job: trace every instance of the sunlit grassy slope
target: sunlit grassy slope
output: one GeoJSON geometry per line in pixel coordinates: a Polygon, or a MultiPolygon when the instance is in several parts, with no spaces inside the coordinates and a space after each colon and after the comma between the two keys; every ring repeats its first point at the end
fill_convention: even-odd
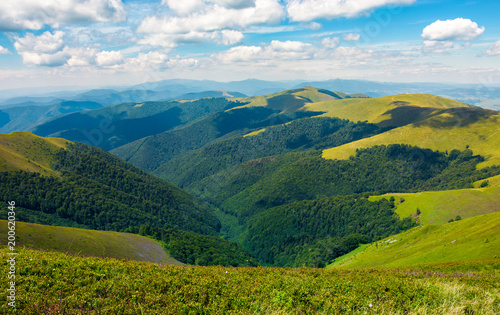
{"type": "MultiPolygon", "coordinates": [[[[86,256],[93,256],[154,262],[159,263],[176,264],[181,265],[181,263],[167,255],[163,249],[160,243],[146,237],[134,234],[108,231],[99,231],[74,228],[51,226],[20,222],[16,222],[16,247],[24,247],[42,250],[50,250],[86,256]]],[[[7,235],[8,230],[7,221],[0,220],[0,235],[7,235]]],[[[7,245],[7,239],[5,237],[0,240],[0,244],[7,245]]]]}
{"type": "Polygon", "coordinates": [[[500,213],[492,213],[441,225],[422,225],[397,235],[392,236],[372,244],[354,254],[339,257],[329,268],[362,268],[385,267],[402,267],[420,264],[448,262],[500,258],[500,213]]]}
{"type": "Polygon", "coordinates": [[[384,198],[389,199],[392,195],[396,200],[396,212],[402,218],[410,216],[415,216],[417,208],[422,212],[418,218],[422,224],[440,224],[447,223],[450,219],[454,219],[459,215],[462,219],[489,213],[500,212],[500,187],[487,187],[485,188],[463,189],[459,190],[439,191],[412,193],[401,193],[370,197],[370,200],[375,201],[384,198]],[[404,198],[404,203],[399,203],[400,198],[404,198]]]}
{"type": "Polygon", "coordinates": [[[237,101],[249,103],[245,105],[237,108],[259,106],[265,106],[273,109],[277,109],[286,112],[295,111],[301,108],[306,104],[334,100],[342,99],[348,96],[347,94],[339,92],[334,92],[307,86],[299,89],[288,90],[273,94],[267,95],[262,95],[251,97],[234,99],[237,101]]]}
{"type": "Polygon", "coordinates": [[[436,113],[440,110],[459,108],[468,106],[460,102],[449,99],[427,94],[404,94],[377,98],[361,99],[352,99],[332,100],[314,103],[305,105],[304,108],[311,111],[321,111],[325,112],[324,116],[333,117],[337,117],[354,121],[367,121],[371,123],[376,123],[382,126],[401,126],[424,119],[436,113]]]}
{"type": "Polygon", "coordinates": [[[64,148],[69,141],[58,138],[45,138],[37,136],[28,132],[15,132],[8,134],[0,134],[0,171],[5,171],[22,170],[34,172],[38,172],[44,175],[54,175],[55,173],[50,166],[53,154],[62,148],[64,148]]]}
{"type": "Polygon", "coordinates": [[[323,151],[323,157],[329,159],[345,159],[354,154],[357,148],[367,148],[376,145],[383,145],[403,143],[441,151],[457,149],[463,150],[468,146],[475,154],[479,154],[485,157],[486,161],[480,164],[479,167],[491,166],[500,163],[500,112],[474,108],[460,108],[445,111],[438,115],[431,117],[419,122],[393,129],[384,133],[323,151]]]}
{"type": "MultiPolygon", "coordinates": [[[[500,260],[421,266],[413,269],[343,270],[329,270],[310,268],[273,268],[183,267],[140,262],[75,256],[52,252],[43,252],[19,248],[16,258],[16,310],[7,305],[7,280],[2,282],[2,288],[6,293],[0,296],[0,314],[212,314],[399,314],[498,314],[500,310],[499,300],[500,260]]],[[[6,276],[10,266],[5,258],[0,263],[0,271],[6,276]]],[[[0,247],[0,256],[7,257],[8,249],[0,247]]]]}

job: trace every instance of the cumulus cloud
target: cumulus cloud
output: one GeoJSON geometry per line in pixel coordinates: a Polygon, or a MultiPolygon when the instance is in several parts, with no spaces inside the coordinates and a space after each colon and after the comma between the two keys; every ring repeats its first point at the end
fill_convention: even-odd
{"type": "Polygon", "coordinates": [[[0,46],[0,54],[11,54],[10,51],[2,46],[0,46]]]}
{"type": "Polygon", "coordinates": [[[0,31],[39,30],[48,25],[54,28],[58,28],[61,24],[65,25],[94,22],[117,22],[125,20],[126,16],[125,8],[121,0],[67,0],[63,1],[57,0],[19,0],[15,1],[0,1],[0,31]]]}
{"type": "Polygon", "coordinates": [[[144,71],[144,69],[152,69],[157,70],[173,68],[192,68],[198,66],[198,60],[192,58],[184,59],[177,57],[173,58],[169,58],[168,55],[162,52],[155,51],[151,51],[147,53],[141,53],[136,57],[127,59],[124,65],[125,69],[132,71],[144,71]]]}
{"type": "Polygon", "coordinates": [[[493,56],[500,55],[500,40],[498,40],[486,51],[486,55],[489,56],[493,56]]]}
{"type": "Polygon", "coordinates": [[[341,40],[337,37],[330,38],[328,37],[329,38],[324,38],[321,42],[324,47],[329,49],[333,49],[333,48],[337,47],[340,41],[341,40]]]}
{"type": "Polygon", "coordinates": [[[458,19],[442,21],[440,19],[424,28],[421,37],[426,40],[437,41],[437,40],[444,41],[468,41],[473,40],[477,38],[484,32],[485,28],[483,27],[478,27],[478,24],[468,19],[460,18],[456,18],[458,19]]]}
{"type": "Polygon", "coordinates": [[[96,64],[100,66],[112,66],[122,64],[124,61],[123,57],[121,53],[116,51],[102,51],[96,54],[96,56],[95,61],[96,59],[96,64]]]}
{"type": "Polygon", "coordinates": [[[442,41],[430,40],[426,40],[423,42],[423,46],[422,48],[424,52],[443,53],[444,53],[448,50],[454,48],[454,43],[451,41],[442,41]]]}
{"type": "Polygon", "coordinates": [[[240,9],[247,8],[255,6],[255,0],[181,0],[183,1],[175,0],[163,0],[162,4],[166,5],[174,12],[178,15],[184,16],[197,11],[201,11],[205,9],[209,6],[214,4],[225,8],[234,9],[240,9]]]}
{"type": "Polygon", "coordinates": [[[252,25],[269,24],[275,24],[281,21],[284,17],[284,10],[277,0],[256,0],[253,6],[244,6],[241,9],[237,4],[244,3],[249,4],[249,1],[213,1],[209,4],[204,3],[199,9],[195,4],[191,9],[184,10],[189,14],[184,16],[150,16],[144,19],[137,29],[138,33],[145,34],[145,37],[138,43],[170,48],[175,47],[181,43],[198,42],[203,42],[210,38],[220,43],[232,45],[240,42],[242,33],[228,32],[229,31],[240,31],[252,25]],[[225,6],[216,3],[225,4],[225,6]],[[222,35],[223,40],[220,39],[222,35]]]}
{"type": "Polygon", "coordinates": [[[231,46],[239,43],[243,40],[244,36],[242,32],[231,30],[224,30],[222,31],[213,33],[212,37],[217,43],[222,44],[227,46],[231,46]]]}
{"type": "Polygon", "coordinates": [[[17,51],[22,57],[25,64],[33,65],[56,66],[64,65],[70,57],[64,49],[65,46],[63,40],[65,33],[61,31],[57,31],[53,34],[48,31],[39,36],[36,36],[31,33],[26,34],[26,36],[22,38],[16,38],[14,45],[17,51]]]}
{"type": "Polygon", "coordinates": [[[297,41],[281,41],[273,40],[271,43],[265,46],[239,46],[230,48],[230,49],[215,56],[218,60],[226,63],[235,62],[249,62],[263,60],[296,60],[309,59],[313,57],[315,51],[313,45],[297,41]]]}
{"type": "Polygon", "coordinates": [[[289,0],[287,6],[288,15],[291,21],[310,21],[323,18],[330,19],[344,17],[353,17],[368,13],[377,8],[389,5],[409,5],[417,0],[332,0],[289,0]]]}
{"type": "Polygon", "coordinates": [[[74,66],[86,66],[90,65],[107,66],[113,66],[123,63],[123,57],[120,52],[110,51],[99,51],[95,48],[73,47],[66,46],[63,40],[65,33],[61,31],[55,31],[53,34],[47,31],[41,35],[37,36],[31,33],[27,33],[24,37],[15,39],[14,46],[23,59],[23,63],[27,65],[44,66],[52,67],[65,65],[74,66]]]}
{"type": "Polygon", "coordinates": [[[342,39],[348,41],[358,41],[360,38],[360,34],[356,33],[347,33],[342,35],[342,39]]]}

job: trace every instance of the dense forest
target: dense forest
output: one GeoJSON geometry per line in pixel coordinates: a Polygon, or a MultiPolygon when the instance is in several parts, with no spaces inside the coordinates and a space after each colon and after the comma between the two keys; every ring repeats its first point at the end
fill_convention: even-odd
{"type": "MultiPolygon", "coordinates": [[[[300,153],[292,153],[250,161],[224,173],[224,177],[220,180],[218,189],[203,189],[202,185],[193,186],[188,189],[205,198],[225,211],[244,218],[273,207],[301,200],[309,200],[338,195],[347,195],[361,193],[382,194],[390,192],[410,192],[470,188],[474,181],[500,174],[500,167],[496,166],[476,170],[476,165],[485,159],[468,149],[463,151],[455,150],[448,153],[429,150],[407,145],[389,145],[357,150],[356,155],[347,160],[326,160],[321,157],[321,151],[311,151],[300,153]],[[219,192],[225,197],[219,197],[219,192]]],[[[200,183],[208,184],[209,180],[200,183]]]]}
{"type": "Polygon", "coordinates": [[[201,235],[193,232],[159,228],[144,225],[139,228],[135,227],[129,227],[126,231],[150,237],[161,242],[169,255],[181,262],[192,265],[207,266],[215,265],[228,266],[258,266],[259,263],[248,250],[244,249],[241,245],[228,241],[216,236],[201,235]]]}
{"type": "Polygon", "coordinates": [[[333,259],[349,252],[357,247],[361,243],[372,242],[403,231],[417,225],[411,218],[400,219],[394,212],[394,203],[383,199],[377,202],[370,202],[364,196],[337,196],[316,200],[295,202],[285,205],[276,207],[260,213],[247,220],[248,232],[246,244],[262,263],[272,265],[296,267],[302,266],[317,267],[323,267],[333,259]]]}
{"type": "Polygon", "coordinates": [[[181,190],[144,172],[98,148],[76,143],[69,144],[66,150],[61,149],[53,158],[53,169],[61,173],[59,177],[50,177],[23,171],[0,173],[0,201],[15,200],[17,205],[30,211],[19,212],[19,219],[23,221],[47,224],[54,224],[58,222],[73,222],[80,226],[96,229],[122,231],[131,226],[139,226],[145,224],[158,227],[180,229],[205,234],[217,234],[220,228],[220,222],[209,207],[181,190]]]}
{"type": "MultiPolygon", "coordinates": [[[[317,150],[337,146],[377,134],[385,130],[373,124],[362,122],[355,123],[343,119],[323,117],[295,119],[287,124],[281,124],[274,126],[268,126],[269,122],[260,123],[262,128],[267,127],[263,131],[251,136],[236,136],[216,141],[201,148],[172,159],[157,169],[152,173],[183,188],[184,188],[211,175],[247,161],[268,156],[279,155],[294,151],[317,150]]],[[[186,139],[187,144],[190,139],[186,139]]]]}
{"type": "Polygon", "coordinates": [[[110,151],[121,158],[148,172],[152,172],[165,163],[178,156],[182,156],[191,151],[199,149],[214,142],[221,141],[232,136],[241,136],[257,128],[263,128],[287,123],[302,117],[309,117],[319,115],[323,112],[308,112],[286,113],[264,107],[252,107],[248,108],[237,108],[208,115],[201,119],[196,120],[181,127],[138,140],[110,151]]]}

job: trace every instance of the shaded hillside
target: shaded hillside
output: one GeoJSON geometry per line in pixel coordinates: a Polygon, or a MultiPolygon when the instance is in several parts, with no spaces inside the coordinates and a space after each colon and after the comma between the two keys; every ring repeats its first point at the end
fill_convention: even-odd
{"type": "MultiPolygon", "coordinates": [[[[383,131],[373,124],[359,123],[354,123],[344,120],[332,118],[304,118],[294,120],[289,123],[266,127],[264,131],[253,135],[237,136],[210,143],[201,148],[176,157],[153,170],[153,174],[172,182],[181,187],[187,187],[212,175],[253,159],[282,154],[294,151],[302,151],[318,149],[341,145],[357,139],[361,139],[383,131]]],[[[265,108],[243,108],[242,110],[265,110],[265,108]]],[[[263,122],[261,126],[266,126],[269,122],[263,122]]]]}
{"type": "Polygon", "coordinates": [[[75,112],[98,109],[104,106],[96,102],[84,101],[55,101],[47,105],[36,106],[30,103],[22,104],[17,104],[13,107],[7,108],[0,110],[0,133],[9,133],[15,131],[25,131],[29,129],[34,125],[43,121],[49,118],[64,114],[75,112]]]}
{"type": "Polygon", "coordinates": [[[249,130],[286,123],[298,118],[314,116],[321,113],[306,112],[282,114],[278,111],[262,107],[258,108],[239,108],[213,114],[198,120],[183,127],[141,139],[115,149],[110,152],[115,155],[149,172],[153,172],[164,164],[176,157],[188,155],[192,152],[214,142],[221,141],[232,136],[247,134],[249,130]]]}
{"type": "MultiPolygon", "coordinates": [[[[16,222],[16,246],[40,250],[56,251],[60,252],[85,256],[92,256],[131,260],[178,265],[182,265],[180,262],[167,255],[160,243],[146,237],[134,234],[108,231],[100,231],[43,225],[20,222],[16,222]]],[[[7,236],[7,221],[0,220],[0,232],[7,236]]],[[[2,239],[0,244],[7,245],[7,239],[2,239]]]]}
{"type": "MultiPolygon", "coordinates": [[[[15,133],[0,136],[2,159],[7,161],[13,156],[23,156],[23,152],[36,155],[36,162],[48,169],[44,176],[34,170],[26,169],[22,166],[9,164],[9,168],[0,173],[0,201],[15,200],[20,209],[17,215],[19,220],[37,223],[63,225],[78,225],[84,227],[121,231],[131,226],[139,226],[143,224],[149,224],[160,227],[188,230],[206,234],[216,234],[221,226],[210,208],[188,194],[168,183],[158,179],[97,148],[78,143],[68,143],[63,140],[41,138],[29,133],[15,133]],[[53,143],[67,143],[55,148],[53,143]]],[[[29,155],[23,159],[29,162],[29,155]]],[[[3,206],[2,214],[7,210],[3,206]]]]}
{"type": "Polygon", "coordinates": [[[423,225],[397,235],[382,240],[360,249],[357,253],[341,258],[329,267],[335,268],[348,268],[403,267],[420,264],[462,261],[482,259],[500,258],[500,213],[492,213],[442,225],[423,225]]]}
{"type": "Polygon", "coordinates": [[[227,186],[222,190],[231,191],[231,195],[226,194],[224,199],[219,198],[217,193],[209,197],[210,202],[219,202],[222,208],[232,213],[247,216],[275,206],[306,199],[313,199],[337,195],[371,192],[395,192],[456,189],[471,187],[475,181],[499,174],[500,166],[477,171],[475,166],[484,159],[479,156],[473,156],[471,151],[454,151],[448,154],[402,145],[389,145],[360,150],[351,159],[334,161],[322,159],[317,151],[308,152],[304,154],[291,154],[263,159],[259,161],[252,161],[240,166],[240,169],[228,174],[227,186]],[[275,165],[277,167],[264,166],[261,174],[260,170],[264,164],[275,165]],[[255,178],[254,173],[260,175],[255,178]]]}
{"type": "Polygon", "coordinates": [[[454,149],[462,150],[467,147],[486,158],[486,161],[479,166],[482,167],[500,164],[500,137],[497,136],[500,129],[500,112],[475,108],[457,108],[441,111],[436,115],[416,123],[393,129],[381,134],[323,151],[323,157],[330,159],[346,159],[355,153],[356,149],[367,148],[375,145],[403,143],[428,148],[433,150],[450,151],[454,149]]]}
{"type": "Polygon", "coordinates": [[[61,137],[72,141],[76,141],[98,146],[106,150],[112,149],[119,146],[150,135],[158,134],[194,120],[211,113],[225,110],[240,104],[223,98],[214,99],[209,98],[192,101],[175,101],[135,103],[122,104],[91,111],[74,113],[54,118],[35,126],[31,131],[39,136],[61,137]]]}

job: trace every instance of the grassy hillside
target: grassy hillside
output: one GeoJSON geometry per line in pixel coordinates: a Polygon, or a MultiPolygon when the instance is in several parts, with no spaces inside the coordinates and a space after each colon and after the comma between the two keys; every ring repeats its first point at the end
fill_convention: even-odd
{"type": "Polygon", "coordinates": [[[73,113],[52,118],[41,123],[28,130],[40,136],[54,136],[97,146],[107,151],[130,142],[166,131],[195,120],[211,113],[218,112],[240,105],[240,103],[222,98],[205,98],[192,101],[172,101],[154,102],[126,103],[88,111],[73,113]]]}
{"type": "Polygon", "coordinates": [[[494,187],[441,191],[412,193],[390,194],[379,196],[370,197],[370,200],[379,200],[383,198],[388,199],[392,196],[396,199],[396,208],[395,212],[399,214],[401,218],[412,216],[416,216],[417,207],[422,213],[418,216],[419,221],[424,224],[442,224],[446,223],[451,219],[455,219],[458,215],[463,219],[489,213],[500,212],[500,187],[494,187]],[[403,203],[398,203],[401,198],[405,199],[403,203]]]}
{"type": "Polygon", "coordinates": [[[67,140],[56,138],[43,138],[27,132],[17,132],[9,134],[0,134],[0,172],[4,171],[23,170],[31,172],[37,172],[46,175],[56,175],[50,165],[53,160],[53,155],[61,149],[65,147],[68,142],[67,140]]]}
{"type": "Polygon", "coordinates": [[[384,97],[365,99],[348,99],[318,102],[305,105],[304,108],[311,111],[321,111],[325,112],[324,116],[348,119],[354,121],[366,121],[379,124],[381,126],[401,126],[419,121],[436,114],[440,110],[456,108],[467,107],[467,105],[453,100],[426,94],[404,94],[384,97]]]}
{"type": "MultiPolygon", "coordinates": [[[[163,249],[160,243],[149,238],[135,234],[114,232],[110,231],[100,231],[43,225],[20,222],[16,222],[16,247],[24,247],[33,249],[55,251],[86,256],[93,256],[132,260],[181,265],[182,263],[167,255],[163,249]]],[[[0,234],[7,235],[7,221],[0,220],[0,234]]],[[[7,245],[7,239],[3,238],[0,242],[1,245],[7,245]]]]}
{"type": "Polygon", "coordinates": [[[475,153],[485,157],[486,161],[480,164],[479,167],[491,166],[500,164],[500,138],[498,134],[500,127],[500,112],[474,108],[466,108],[458,110],[447,111],[420,122],[393,129],[381,134],[323,151],[323,157],[327,159],[346,159],[355,153],[356,149],[371,147],[375,145],[403,143],[441,151],[457,149],[462,150],[468,146],[475,153]]]}
{"type": "Polygon", "coordinates": [[[263,106],[274,109],[279,109],[280,111],[287,112],[295,111],[301,108],[306,104],[352,98],[368,98],[368,96],[361,94],[350,95],[345,93],[314,88],[315,87],[307,86],[302,88],[287,90],[273,94],[256,96],[236,99],[239,101],[247,104],[241,107],[245,107],[263,106]]]}
{"type": "MultiPolygon", "coordinates": [[[[425,266],[412,269],[358,270],[327,270],[307,268],[290,269],[270,268],[187,267],[173,266],[158,266],[158,264],[97,258],[85,258],[53,252],[43,252],[19,248],[16,260],[16,310],[11,309],[7,302],[6,294],[0,295],[0,314],[41,314],[45,313],[78,314],[309,314],[459,314],[496,314],[500,312],[499,300],[500,264],[499,260],[425,266]]],[[[5,258],[0,263],[0,272],[6,275],[9,265],[5,258]]],[[[7,248],[1,248],[2,256],[6,256],[7,248]]]]}
{"type": "MultiPolygon", "coordinates": [[[[127,228],[147,224],[165,228],[174,228],[206,234],[217,234],[220,224],[214,213],[208,206],[182,190],[135,167],[98,148],[79,143],[71,143],[61,139],[46,139],[27,133],[14,133],[0,136],[1,149],[0,158],[5,166],[0,173],[0,201],[14,200],[21,210],[18,216],[21,221],[51,225],[72,222],[81,227],[106,230],[122,231],[127,228]],[[37,164],[32,168],[25,167],[32,164],[31,159],[37,164]]],[[[3,216],[7,208],[1,207],[0,212],[3,216]]]]}
{"type": "Polygon", "coordinates": [[[485,259],[500,258],[500,212],[497,212],[441,225],[422,225],[402,233],[374,243],[355,254],[348,257],[341,257],[329,267],[336,268],[403,267],[420,264],[463,261],[479,259],[485,259]]]}

